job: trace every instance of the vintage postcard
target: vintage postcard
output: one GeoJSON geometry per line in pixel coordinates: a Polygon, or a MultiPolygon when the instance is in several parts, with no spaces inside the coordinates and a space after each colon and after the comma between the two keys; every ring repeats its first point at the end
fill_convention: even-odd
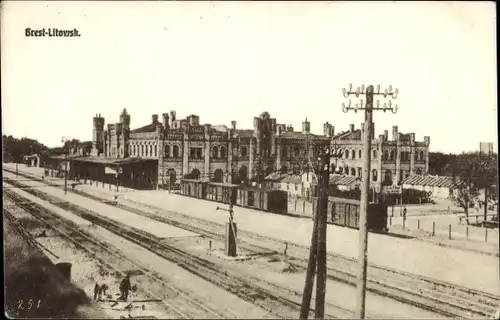
{"type": "Polygon", "coordinates": [[[500,319],[500,276],[499,261],[496,3],[483,1],[440,2],[322,1],[2,1],[1,6],[2,153],[4,260],[4,311],[7,318],[96,319],[366,319],[500,319]]]}

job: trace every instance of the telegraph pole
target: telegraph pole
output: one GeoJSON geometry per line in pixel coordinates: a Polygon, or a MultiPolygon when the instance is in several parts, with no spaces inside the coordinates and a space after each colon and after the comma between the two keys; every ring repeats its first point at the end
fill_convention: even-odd
{"type": "Polygon", "coordinates": [[[371,133],[373,122],[373,110],[381,110],[385,112],[389,110],[395,114],[398,110],[397,104],[393,108],[391,101],[381,107],[378,100],[374,108],[373,103],[374,95],[381,95],[385,98],[389,97],[396,99],[398,92],[398,88],[392,93],[392,86],[387,90],[380,94],[380,86],[377,86],[377,92],[374,92],[374,88],[371,84],[365,90],[364,85],[354,91],[352,89],[352,85],[350,85],[349,90],[343,89],[343,94],[345,98],[355,95],[357,99],[361,95],[366,95],[366,105],[362,100],[352,108],[350,99],[347,107],[343,102],[342,109],[346,114],[349,110],[353,110],[357,113],[358,110],[365,110],[365,116],[363,142],[363,169],[359,225],[359,260],[358,258],[359,269],[357,291],[357,302],[356,319],[365,319],[366,282],[367,276],[367,256],[368,240],[367,219],[368,195],[370,182],[371,148],[371,133]]]}
{"type": "Polygon", "coordinates": [[[324,319],[325,300],[327,273],[327,256],[326,252],[327,230],[327,219],[329,176],[330,172],[330,146],[328,145],[324,150],[321,158],[321,162],[319,167],[320,175],[320,182],[319,180],[320,187],[318,215],[318,238],[317,261],[317,275],[315,307],[315,319],[324,319]]]}
{"type": "Polygon", "coordinates": [[[315,318],[324,319],[324,312],[327,272],[326,263],[326,245],[327,223],[328,189],[329,175],[330,147],[326,146],[325,150],[321,156],[318,168],[319,177],[318,186],[318,200],[314,217],[314,221],[308,266],[307,270],[300,315],[300,319],[307,319],[308,317],[315,275],[317,272],[316,283],[315,318]]]}

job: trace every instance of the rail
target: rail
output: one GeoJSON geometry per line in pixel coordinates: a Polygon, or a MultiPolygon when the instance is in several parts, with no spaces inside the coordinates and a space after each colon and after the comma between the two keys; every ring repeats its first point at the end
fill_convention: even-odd
{"type": "MultiPolygon", "coordinates": [[[[497,306],[500,299],[496,296],[462,287],[396,270],[370,264],[370,274],[374,275],[369,281],[368,290],[375,293],[412,305],[447,316],[460,317],[469,316],[470,312],[482,316],[488,316],[497,306]],[[390,279],[390,283],[376,279],[390,279]],[[448,294],[451,290],[455,294],[448,294]],[[416,287],[420,289],[410,289],[416,287]],[[472,297],[473,302],[469,301],[472,297]]],[[[220,238],[223,233],[223,225],[147,205],[141,204],[156,212],[162,212],[162,218],[122,204],[117,204],[118,207],[194,232],[213,238],[220,238]],[[163,217],[166,213],[170,218],[163,217]],[[207,232],[207,228],[213,228],[207,232]]],[[[350,271],[355,260],[329,253],[329,265],[334,265],[336,269],[330,268],[328,272],[331,279],[354,285],[355,275],[350,271]]],[[[255,241],[266,242],[266,247],[252,246],[258,249],[269,249],[269,244],[277,249],[277,253],[283,246],[283,241],[245,231],[239,231],[240,241],[245,238],[242,245],[253,246],[248,242],[255,241]]],[[[299,257],[307,256],[307,247],[291,243],[287,243],[288,250],[287,256],[300,258],[292,262],[299,268],[304,267],[305,260],[299,257]],[[291,247],[296,249],[295,255],[289,254],[294,251],[291,247]]],[[[75,193],[89,198],[99,200],[97,196],[90,196],[80,191],[75,190],[75,193]]]]}

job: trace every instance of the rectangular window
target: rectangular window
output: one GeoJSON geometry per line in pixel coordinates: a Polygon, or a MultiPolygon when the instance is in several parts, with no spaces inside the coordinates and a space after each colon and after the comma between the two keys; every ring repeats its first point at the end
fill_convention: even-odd
{"type": "Polygon", "coordinates": [[[193,158],[193,160],[196,156],[196,150],[195,148],[191,148],[190,151],[190,158],[193,158]]]}
{"type": "Polygon", "coordinates": [[[202,148],[197,148],[197,157],[198,159],[202,159],[202,148]]]}

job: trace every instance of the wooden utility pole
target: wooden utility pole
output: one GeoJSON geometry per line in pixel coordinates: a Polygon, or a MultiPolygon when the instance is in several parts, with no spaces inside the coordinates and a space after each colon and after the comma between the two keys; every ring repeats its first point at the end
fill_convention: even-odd
{"type": "Polygon", "coordinates": [[[373,99],[374,95],[381,95],[385,98],[388,96],[395,99],[398,93],[397,89],[392,93],[392,86],[387,90],[380,94],[380,86],[377,87],[377,91],[375,94],[373,85],[368,86],[365,92],[364,85],[359,88],[355,91],[352,90],[351,84],[349,90],[343,89],[343,95],[347,98],[352,95],[358,97],[361,95],[366,95],[366,105],[362,100],[353,107],[351,107],[351,100],[347,106],[343,103],[343,112],[365,110],[365,116],[363,142],[363,169],[359,225],[359,260],[358,258],[359,269],[357,291],[357,302],[356,319],[365,319],[366,282],[367,276],[367,256],[368,240],[367,219],[368,195],[370,183],[371,147],[373,116],[373,110],[380,110],[385,111],[389,110],[395,114],[398,110],[397,106],[392,107],[392,102],[390,101],[381,108],[378,100],[376,108],[373,105],[373,99]]]}
{"type": "Polygon", "coordinates": [[[318,222],[319,196],[316,207],[316,213],[312,215],[314,215],[314,219],[312,237],[311,241],[310,252],[307,270],[302,302],[300,316],[300,320],[308,319],[311,298],[312,294],[315,275],[316,267],[317,252],[318,234],[318,222]]]}
{"type": "Polygon", "coordinates": [[[315,318],[324,318],[324,310],[327,272],[326,263],[326,245],[327,223],[328,190],[329,176],[330,147],[327,146],[322,154],[321,161],[318,167],[319,180],[318,183],[318,199],[315,213],[308,266],[307,270],[300,316],[300,319],[307,319],[309,314],[310,304],[315,275],[317,273],[315,313],[315,318]]]}
{"type": "Polygon", "coordinates": [[[326,252],[327,230],[327,219],[329,176],[330,172],[330,146],[327,146],[324,150],[319,168],[320,174],[320,178],[319,182],[320,186],[318,218],[318,233],[317,266],[317,273],[315,315],[316,319],[323,319],[324,316],[326,288],[327,270],[327,256],[326,252]]]}

